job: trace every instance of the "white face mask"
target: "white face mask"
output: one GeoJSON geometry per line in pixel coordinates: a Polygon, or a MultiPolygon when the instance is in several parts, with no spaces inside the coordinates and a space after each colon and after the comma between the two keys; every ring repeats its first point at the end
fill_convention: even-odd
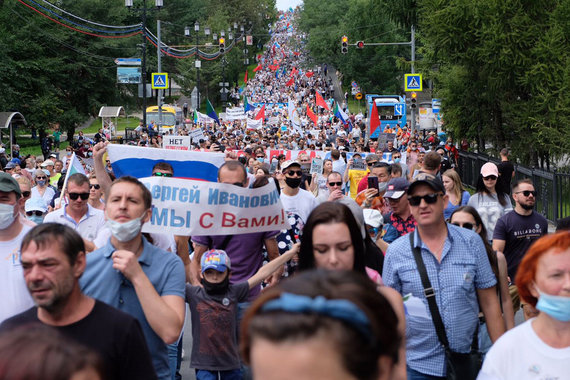
{"type": "Polygon", "coordinates": [[[142,223],[141,221],[144,215],[140,217],[124,223],[119,223],[119,222],[108,219],[106,223],[112,234],[119,242],[126,242],[130,241],[136,237],[140,232],[142,227],[142,223]]]}
{"type": "Polygon", "coordinates": [[[2,230],[8,228],[14,222],[15,218],[14,211],[15,205],[5,204],[0,204],[0,230],[2,230]]]}

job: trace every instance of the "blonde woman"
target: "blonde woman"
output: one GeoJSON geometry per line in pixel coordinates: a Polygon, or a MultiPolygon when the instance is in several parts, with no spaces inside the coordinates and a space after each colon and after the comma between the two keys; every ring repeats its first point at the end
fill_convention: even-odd
{"type": "Polygon", "coordinates": [[[444,210],[444,214],[445,220],[449,220],[450,217],[455,209],[461,206],[467,205],[470,195],[463,187],[461,180],[458,173],[453,169],[449,169],[443,173],[442,178],[443,183],[444,187],[449,198],[448,204],[444,210]]]}

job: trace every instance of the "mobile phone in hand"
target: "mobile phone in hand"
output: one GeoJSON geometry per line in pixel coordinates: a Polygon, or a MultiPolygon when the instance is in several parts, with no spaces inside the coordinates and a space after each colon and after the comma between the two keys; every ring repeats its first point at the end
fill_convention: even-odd
{"type": "Polygon", "coordinates": [[[371,189],[377,189],[378,191],[379,186],[378,181],[378,177],[370,177],[369,175],[368,180],[368,188],[371,189]]]}

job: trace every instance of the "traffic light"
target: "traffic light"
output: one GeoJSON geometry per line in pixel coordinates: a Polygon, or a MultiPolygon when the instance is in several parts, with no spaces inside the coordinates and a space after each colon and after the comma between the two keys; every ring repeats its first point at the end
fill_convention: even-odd
{"type": "Polygon", "coordinates": [[[359,49],[363,49],[364,47],[364,41],[357,41],[356,43],[356,47],[359,49]]]}
{"type": "Polygon", "coordinates": [[[348,51],[348,38],[347,36],[343,36],[341,39],[341,52],[342,54],[346,54],[348,51]]]}
{"type": "Polygon", "coordinates": [[[221,37],[220,39],[219,37],[219,52],[223,54],[225,51],[225,38],[221,37]]]}
{"type": "Polygon", "coordinates": [[[417,94],[416,92],[412,92],[411,95],[411,109],[416,109],[417,105],[417,94]]]}

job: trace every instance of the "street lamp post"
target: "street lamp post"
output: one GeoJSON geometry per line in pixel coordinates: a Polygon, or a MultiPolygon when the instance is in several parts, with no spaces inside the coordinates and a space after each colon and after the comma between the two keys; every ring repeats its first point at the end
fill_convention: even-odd
{"type": "Polygon", "coordinates": [[[197,100],[196,109],[199,110],[200,108],[200,71],[201,63],[199,53],[199,24],[197,20],[194,26],[194,28],[196,36],[196,55],[195,66],[197,70],[197,100]]]}
{"type": "Polygon", "coordinates": [[[142,84],[143,106],[143,124],[146,128],[146,104],[147,96],[146,79],[147,81],[146,64],[147,33],[146,31],[147,15],[147,11],[152,10],[160,10],[161,7],[163,7],[163,0],[155,0],[155,7],[151,8],[147,8],[146,4],[146,0],[142,0],[143,4],[142,8],[133,8],[133,0],[125,0],[125,6],[130,10],[137,11],[141,12],[142,30],[142,65],[141,70],[142,84]]]}

